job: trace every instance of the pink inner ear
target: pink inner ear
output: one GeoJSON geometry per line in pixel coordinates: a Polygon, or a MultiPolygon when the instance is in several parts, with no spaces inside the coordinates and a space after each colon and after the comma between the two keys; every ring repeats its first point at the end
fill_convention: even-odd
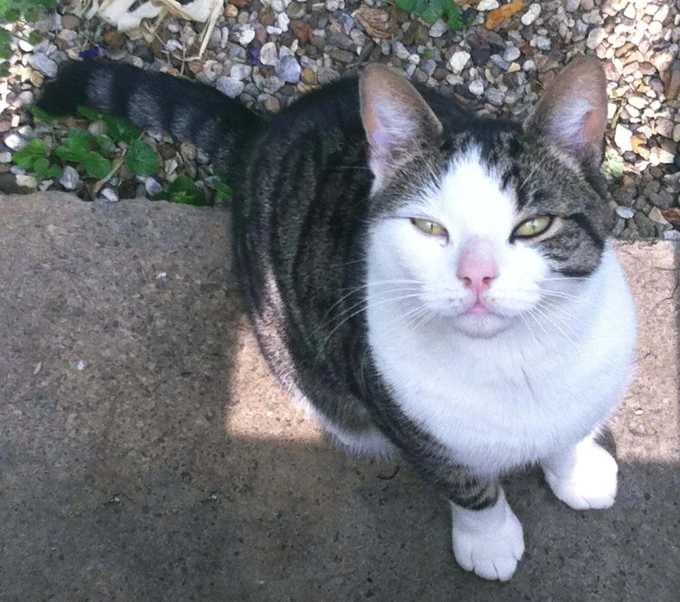
{"type": "Polygon", "coordinates": [[[390,135],[384,130],[379,126],[371,132],[371,136],[373,145],[379,149],[381,153],[389,151],[390,139],[390,135]]]}
{"type": "Polygon", "coordinates": [[[589,144],[601,145],[602,130],[603,130],[602,124],[603,118],[602,120],[601,110],[595,109],[590,111],[586,114],[582,128],[583,139],[589,144]]]}

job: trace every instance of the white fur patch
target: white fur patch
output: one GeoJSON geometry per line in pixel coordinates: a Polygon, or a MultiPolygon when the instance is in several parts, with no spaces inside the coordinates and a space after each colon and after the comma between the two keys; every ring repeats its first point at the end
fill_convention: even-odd
{"type": "Polygon", "coordinates": [[[512,577],[525,549],[522,526],[508,504],[503,494],[494,507],[481,510],[468,510],[452,503],[452,538],[454,555],[459,565],[464,569],[472,572],[485,579],[507,581],[512,577]]]}
{"type": "Polygon", "coordinates": [[[497,176],[481,165],[475,152],[454,164],[442,183],[399,213],[405,218],[411,213],[441,223],[449,232],[449,240],[423,234],[406,219],[386,219],[371,231],[368,252],[368,322],[370,343],[378,368],[404,412],[450,450],[452,460],[467,466],[480,476],[493,476],[552,455],[575,445],[608,417],[628,380],[635,342],[635,316],[631,297],[612,249],[605,249],[600,267],[586,280],[565,278],[551,272],[538,251],[530,245],[507,242],[516,220],[514,198],[502,190],[497,176]],[[456,277],[456,264],[460,247],[469,236],[483,236],[494,242],[500,275],[482,295],[495,314],[478,316],[461,313],[471,294],[456,277]]]}
{"type": "Polygon", "coordinates": [[[604,449],[593,441],[591,437],[587,437],[573,448],[544,460],[542,465],[547,482],[556,496],[572,508],[580,510],[610,508],[614,503],[617,491],[617,479],[618,467],[614,458],[604,449]]]}
{"type": "MultiPolygon", "coordinates": [[[[349,433],[339,428],[316,411],[311,411],[322,426],[324,430],[332,436],[334,441],[341,445],[346,451],[352,454],[365,455],[374,458],[384,460],[389,460],[397,455],[397,448],[381,433],[377,429],[373,431],[357,434],[349,433]]],[[[308,412],[311,408],[307,404],[308,412]]]]}

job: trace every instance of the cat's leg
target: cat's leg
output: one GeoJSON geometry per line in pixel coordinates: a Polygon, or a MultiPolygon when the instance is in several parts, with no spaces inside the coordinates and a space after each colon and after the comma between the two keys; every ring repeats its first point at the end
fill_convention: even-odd
{"type": "Polygon", "coordinates": [[[484,579],[507,581],[512,577],[524,552],[524,540],[522,526],[507,502],[502,488],[498,482],[491,481],[486,483],[475,483],[476,495],[458,495],[457,502],[451,500],[453,552],[458,563],[463,569],[473,572],[484,579]]]}
{"type": "Polygon", "coordinates": [[[602,509],[611,507],[614,503],[617,491],[617,477],[618,467],[615,458],[596,442],[593,435],[589,435],[574,446],[560,453],[555,454],[541,462],[545,477],[554,494],[561,500],[574,509],[602,509]]]}

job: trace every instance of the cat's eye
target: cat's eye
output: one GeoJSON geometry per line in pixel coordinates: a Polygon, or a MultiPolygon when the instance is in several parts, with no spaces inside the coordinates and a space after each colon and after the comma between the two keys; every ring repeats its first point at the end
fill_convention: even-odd
{"type": "Polygon", "coordinates": [[[420,230],[426,234],[436,236],[443,236],[447,235],[446,229],[442,226],[433,221],[421,218],[411,218],[411,223],[417,227],[420,230]]]}
{"type": "Polygon", "coordinates": [[[544,233],[549,229],[553,222],[553,218],[548,216],[541,216],[535,217],[526,220],[517,226],[513,232],[513,238],[530,238],[538,236],[544,233]]]}

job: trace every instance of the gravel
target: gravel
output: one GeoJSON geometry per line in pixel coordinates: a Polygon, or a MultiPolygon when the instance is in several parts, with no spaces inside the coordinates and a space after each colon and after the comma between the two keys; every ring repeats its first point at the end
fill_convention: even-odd
{"type": "MultiPolygon", "coordinates": [[[[202,57],[196,60],[203,25],[167,17],[152,37],[132,39],[96,18],[86,20],[61,8],[62,16],[46,18],[35,25],[44,38],[36,44],[27,42],[32,24],[16,24],[10,75],[0,88],[0,176],[19,178],[30,188],[33,174],[8,163],[10,155],[36,136],[51,142],[51,124],[33,124],[27,111],[47,77],[53,76],[60,61],[90,50],[97,41],[105,58],[203,81],[258,111],[276,112],[310,90],[369,63],[382,62],[407,75],[412,81],[441,90],[445,95],[485,115],[523,119],[571,56],[584,52],[598,57],[605,68],[609,97],[607,153],[604,165],[616,210],[615,234],[623,238],[652,237],[674,239],[676,230],[663,214],[678,208],[680,189],[680,31],[679,0],[556,0],[529,2],[518,12],[489,29],[485,25],[508,0],[485,0],[459,4],[474,24],[466,30],[450,31],[442,18],[428,25],[382,0],[322,0],[311,2],[283,0],[230,0],[218,20],[202,57]]],[[[179,174],[201,182],[212,175],[207,157],[190,147],[162,137],[144,137],[158,151],[162,170],[152,178],[136,178],[123,166],[99,194],[123,199],[140,194],[154,196],[179,174]]],[[[91,199],[91,180],[71,167],[47,187],[72,190],[91,199]]],[[[105,123],[89,124],[101,135],[105,123]]]]}
{"type": "Polygon", "coordinates": [[[67,166],[65,166],[59,179],[59,183],[63,186],[65,190],[71,191],[76,190],[80,182],[80,176],[77,170],[68,164],[67,166]]]}
{"type": "Polygon", "coordinates": [[[41,53],[31,54],[30,61],[30,65],[42,74],[48,77],[53,77],[56,75],[58,66],[56,62],[44,54],[41,53]]]}
{"type": "Polygon", "coordinates": [[[13,151],[17,151],[21,150],[27,146],[27,140],[17,133],[11,133],[4,138],[4,143],[7,148],[13,151]]]}

